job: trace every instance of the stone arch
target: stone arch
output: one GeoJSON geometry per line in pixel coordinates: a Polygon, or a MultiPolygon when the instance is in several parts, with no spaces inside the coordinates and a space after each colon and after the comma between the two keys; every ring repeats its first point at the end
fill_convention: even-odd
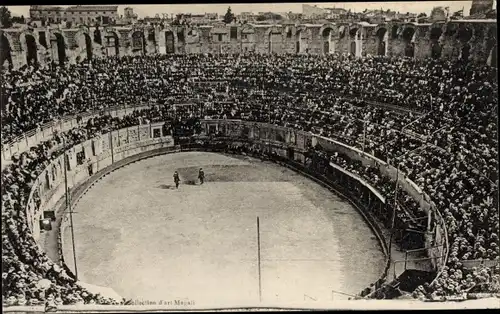
{"type": "Polygon", "coordinates": [[[147,51],[151,51],[152,53],[156,53],[158,52],[158,48],[156,36],[156,32],[157,30],[153,27],[146,29],[145,31],[146,43],[147,51]]]}
{"type": "Polygon", "coordinates": [[[303,30],[304,29],[300,28],[296,30],[296,42],[295,51],[297,54],[301,52],[302,48],[302,34],[303,30]]]}
{"type": "Polygon", "coordinates": [[[498,67],[497,62],[497,45],[494,45],[492,49],[489,52],[488,58],[487,61],[487,65],[497,68],[498,67]]]}
{"type": "Polygon", "coordinates": [[[486,63],[491,66],[493,67],[497,67],[497,39],[496,28],[494,27],[490,27],[487,32],[486,47],[487,59],[486,63]]]}
{"type": "Polygon", "coordinates": [[[21,45],[23,51],[26,52],[26,61],[28,65],[36,64],[38,61],[38,47],[37,42],[35,38],[35,35],[31,32],[25,32],[20,35],[20,39],[21,45]]]}
{"type": "Polygon", "coordinates": [[[289,26],[286,26],[283,30],[283,35],[286,39],[287,40],[292,40],[294,34],[293,27],[289,26]]]}
{"type": "Polygon", "coordinates": [[[147,41],[153,43],[156,47],[156,34],[155,29],[149,29],[147,32],[148,36],[147,34],[147,41]]]}
{"type": "Polygon", "coordinates": [[[187,29],[187,38],[189,38],[191,43],[192,40],[193,42],[193,38],[199,40],[201,33],[200,29],[196,26],[192,26],[187,29]]]}
{"type": "Polygon", "coordinates": [[[377,55],[382,56],[387,56],[389,32],[388,31],[385,27],[382,27],[377,30],[376,34],[377,42],[377,55]]]}
{"type": "Polygon", "coordinates": [[[463,44],[467,43],[472,39],[473,35],[473,31],[471,28],[467,27],[459,27],[459,28],[456,34],[458,40],[463,44]]]}
{"type": "Polygon", "coordinates": [[[78,53],[76,57],[76,62],[82,61],[82,59],[92,60],[93,56],[93,45],[92,34],[87,27],[81,27],[81,28],[75,35],[76,44],[78,48],[78,53]]]}
{"type": "Polygon", "coordinates": [[[405,45],[404,55],[407,57],[413,58],[415,55],[415,45],[416,31],[414,27],[406,27],[402,32],[402,38],[405,45]]]}
{"type": "Polygon", "coordinates": [[[132,32],[131,37],[132,47],[132,51],[134,54],[138,53],[142,55],[146,55],[146,42],[144,34],[144,32],[139,30],[137,30],[132,32]]]}
{"type": "Polygon", "coordinates": [[[52,56],[52,60],[57,63],[62,64],[64,64],[66,60],[67,56],[66,55],[66,41],[64,37],[61,33],[57,32],[53,32],[50,37],[52,56]]]}
{"type": "Polygon", "coordinates": [[[88,33],[84,33],[83,35],[85,40],[85,48],[87,60],[91,60],[93,57],[93,53],[92,40],[89,34],[88,33]]]}
{"type": "Polygon", "coordinates": [[[96,28],[93,33],[93,42],[94,42],[100,45],[103,45],[102,37],[102,33],[99,28],[96,28]]]}
{"type": "Polygon", "coordinates": [[[323,46],[323,53],[326,54],[330,54],[335,52],[335,47],[334,45],[335,43],[333,39],[335,35],[334,36],[334,31],[333,27],[329,26],[322,28],[321,35],[323,46]]]}
{"type": "Polygon", "coordinates": [[[254,51],[255,49],[254,45],[253,44],[255,41],[255,29],[252,25],[248,24],[243,24],[241,28],[240,35],[241,33],[242,52],[254,51]]]}
{"type": "Polygon", "coordinates": [[[457,34],[458,29],[457,24],[453,23],[447,23],[445,28],[444,35],[447,37],[452,37],[457,34]]]}
{"type": "Polygon", "coordinates": [[[269,44],[269,53],[277,53],[281,52],[281,45],[283,41],[283,32],[278,29],[278,28],[273,26],[269,28],[266,33],[269,44]]]}
{"type": "Polygon", "coordinates": [[[460,50],[460,54],[459,59],[465,62],[468,62],[470,58],[472,48],[470,44],[469,43],[465,43],[461,48],[460,50]]]}
{"type": "Polygon", "coordinates": [[[441,58],[442,51],[442,47],[441,38],[443,34],[443,30],[440,26],[436,26],[431,28],[430,33],[430,40],[431,46],[430,44],[431,52],[431,57],[435,59],[437,59],[441,58]]]}
{"type": "Polygon", "coordinates": [[[391,38],[393,39],[397,39],[399,38],[400,30],[398,25],[393,25],[391,28],[391,38]]]}
{"type": "Polygon", "coordinates": [[[108,30],[106,32],[105,40],[104,44],[106,48],[106,52],[107,56],[119,56],[120,54],[119,52],[120,42],[118,34],[114,31],[108,30]]]}
{"type": "Polygon", "coordinates": [[[349,28],[348,37],[349,35],[349,53],[353,55],[358,57],[361,56],[362,44],[362,31],[361,27],[360,27],[356,25],[356,26],[349,28]]]}
{"type": "Polygon", "coordinates": [[[167,29],[166,31],[165,29],[163,36],[164,36],[165,44],[165,51],[167,54],[171,54],[175,53],[175,34],[173,30],[171,29],[167,29]]]}
{"type": "Polygon", "coordinates": [[[12,54],[11,45],[9,40],[4,32],[1,32],[0,47],[0,64],[2,67],[7,60],[8,63],[10,68],[11,66],[12,68],[12,54]]]}

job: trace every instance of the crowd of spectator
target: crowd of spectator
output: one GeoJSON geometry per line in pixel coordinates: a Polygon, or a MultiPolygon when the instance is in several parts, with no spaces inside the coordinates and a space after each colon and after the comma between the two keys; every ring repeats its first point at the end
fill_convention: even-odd
{"type": "MultiPolygon", "coordinates": [[[[33,181],[49,162],[62,151],[62,137],[66,137],[66,145],[70,146],[110,130],[138,124],[162,121],[171,123],[176,134],[188,135],[198,128],[199,118],[214,119],[238,119],[270,123],[314,133],[350,145],[397,167],[429,196],[446,221],[450,242],[450,254],[446,272],[434,286],[425,288],[426,293],[457,294],[477,283],[498,281],[498,268],[470,272],[463,267],[462,261],[476,259],[499,260],[498,220],[498,168],[497,115],[498,85],[496,79],[496,69],[442,60],[415,60],[403,58],[369,57],[361,59],[334,56],[258,55],[207,55],[202,54],[103,58],[64,67],[52,65],[27,67],[2,73],[2,146],[22,134],[68,115],[80,115],[87,112],[104,112],[116,105],[151,105],[148,109],[136,110],[122,118],[113,118],[107,114],[96,117],[13,158],[13,163],[2,171],[2,218],[3,269],[4,299],[19,303],[45,300],[49,296],[64,303],[77,301],[105,303],[110,301],[94,296],[80,288],[41,252],[27,229],[23,206],[27,200],[33,181]],[[36,285],[42,278],[51,280],[51,288],[43,290],[36,285]]],[[[345,156],[316,149],[314,153],[358,175],[374,186],[387,198],[394,198],[394,182],[374,167],[367,167],[345,156]]],[[[402,220],[418,219],[425,214],[414,199],[405,193],[399,193],[396,205],[402,220]]]]}

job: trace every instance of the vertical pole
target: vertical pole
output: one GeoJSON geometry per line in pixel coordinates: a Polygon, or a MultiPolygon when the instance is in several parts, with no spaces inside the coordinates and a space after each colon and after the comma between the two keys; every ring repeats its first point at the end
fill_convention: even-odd
{"type": "Polygon", "coordinates": [[[407,263],[407,259],[408,251],[405,251],[405,264],[404,268],[406,271],[407,263]]]}
{"type": "Polygon", "coordinates": [[[66,206],[70,216],[71,233],[72,243],[73,254],[75,273],[75,279],[78,280],[77,260],[76,257],[75,241],[74,234],[74,229],[72,213],[70,198],[68,186],[67,171],[67,166],[66,159],[67,161],[66,148],[66,142],[65,137],[63,137],[64,155],[64,168],[65,190],[65,196],[66,206]]]}
{"type": "Polygon", "coordinates": [[[362,149],[363,153],[365,152],[366,136],[366,121],[363,121],[364,128],[363,133],[363,144],[362,149]]]}
{"type": "Polygon", "coordinates": [[[394,230],[395,218],[397,207],[397,196],[399,184],[398,178],[399,180],[399,164],[397,168],[396,179],[395,193],[394,200],[394,205],[392,214],[391,231],[389,246],[389,252],[390,256],[392,256],[391,252],[393,236],[394,234],[394,230]]]}
{"type": "Polygon", "coordinates": [[[114,131],[110,131],[109,134],[110,134],[109,137],[110,143],[111,153],[112,163],[114,163],[114,156],[113,141],[112,132],[114,131]]]}
{"type": "Polygon", "coordinates": [[[261,274],[261,256],[260,237],[260,224],[259,217],[257,217],[257,234],[258,254],[258,270],[259,290],[259,299],[261,303],[262,301],[262,297],[261,274]]]}

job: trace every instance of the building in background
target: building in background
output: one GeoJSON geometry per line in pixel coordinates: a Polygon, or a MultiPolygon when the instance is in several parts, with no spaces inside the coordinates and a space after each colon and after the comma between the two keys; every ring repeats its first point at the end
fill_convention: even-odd
{"type": "Polygon", "coordinates": [[[134,14],[133,8],[129,7],[126,7],[124,10],[124,14],[121,20],[126,23],[128,24],[132,24],[136,23],[138,19],[138,15],[136,14],[134,14]]]}
{"type": "Polygon", "coordinates": [[[303,19],[303,15],[304,14],[300,13],[289,12],[287,15],[287,19],[294,21],[297,21],[303,19]]]}
{"type": "Polygon", "coordinates": [[[446,19],[446,12],[443,7],[434,7],[431,12],[430,19],[430,21],[434,22],[441,21],[445,21],[446,19]]]}
{"type": "Polygon", "coordinates": [[[252,12],[241,12],[237,17],[238,20],[244,22],[242,21],[251,22],[255,21],[255,14],[252,12]]]}
{"type": "Polygon", "coordinates": [[[65,18],[65,11],[63,8],[54,6],[36,5],[31,5],[29,12],[30,16],[29,16],[32,21],[37,21],[44,20],[51,23],[58,23],[62,22],[65,18]]]}
{"type": "Polygon", "coordinates": [[[472,15],[478,14],[487,13],[492,10],[493,10],[493,0],[473,0],[471,8],[469,14],[472,15]]]}
{"type": "Polygon", "coordinates": [[[327,14],[326,18],[330,20],[340,20],[342,16],[346,15],[347,11],[346,9],[340,8],[325,8],[327,14]]]}
{"type": "Polygon", "coordinates": [[[58,23],[66,21],[75,23],[90,24],[99,23],[103,25],[109,24],[117,20],[118,16],[118,6],[81,6],[83,5],[72,6],[65,9],[61,7],[33,5],[30,8],[30,18],[33,20],[44,20],[50,23],[58,23]]]}
{"type": "Polygon", "coordinates": [[[217,13],[205,13],[205,18],[208,20],[215,21],[213,20],[218,20],[218,18],[219,18],[217,13]]]}
{"type": "Polygon", "coordinates": [[[319,7],[306,4],[302,4],[302,9],[303,17],[306,19],[326,19],[328,15],[328,13],[326,9],[320,8],[319,7]]]}

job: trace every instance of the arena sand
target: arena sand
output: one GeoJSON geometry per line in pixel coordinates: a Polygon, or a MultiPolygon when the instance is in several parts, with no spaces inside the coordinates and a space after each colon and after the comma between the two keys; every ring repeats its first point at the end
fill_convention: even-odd
{"type": "MultiPolygon", "coordinates": [[[[131,164],[108,175],[95,185],[80,201],[74,210],[75,234],[79,279],[92,284],[111,287],[122,296],[137,303],[156,303],[174,300],[184,300],[195,303],[197,308],[207,304],[284,306],[301,302],[343,300],[349,297],[332,291],[355,294],[379,278],[383,270],[384,257],[375,237],[358,212],[350,205],[316,183],[290,170],[271,163],[245,157],[226,156],[213,153],[188,152],[160,156],[131,164]],[[256,216],[260,217],[261,245],[262,303],[259,303],[256,216]],[[172,175],[178,170],[182,181],[179,190],[174,189],[172,175]],[[205,170],[206,183],[200,186],[196,179],[199,167],[205,170]]],[[[70,229],[66,227],[64,251],[69,267],[73,270],[70,229]]]]}

